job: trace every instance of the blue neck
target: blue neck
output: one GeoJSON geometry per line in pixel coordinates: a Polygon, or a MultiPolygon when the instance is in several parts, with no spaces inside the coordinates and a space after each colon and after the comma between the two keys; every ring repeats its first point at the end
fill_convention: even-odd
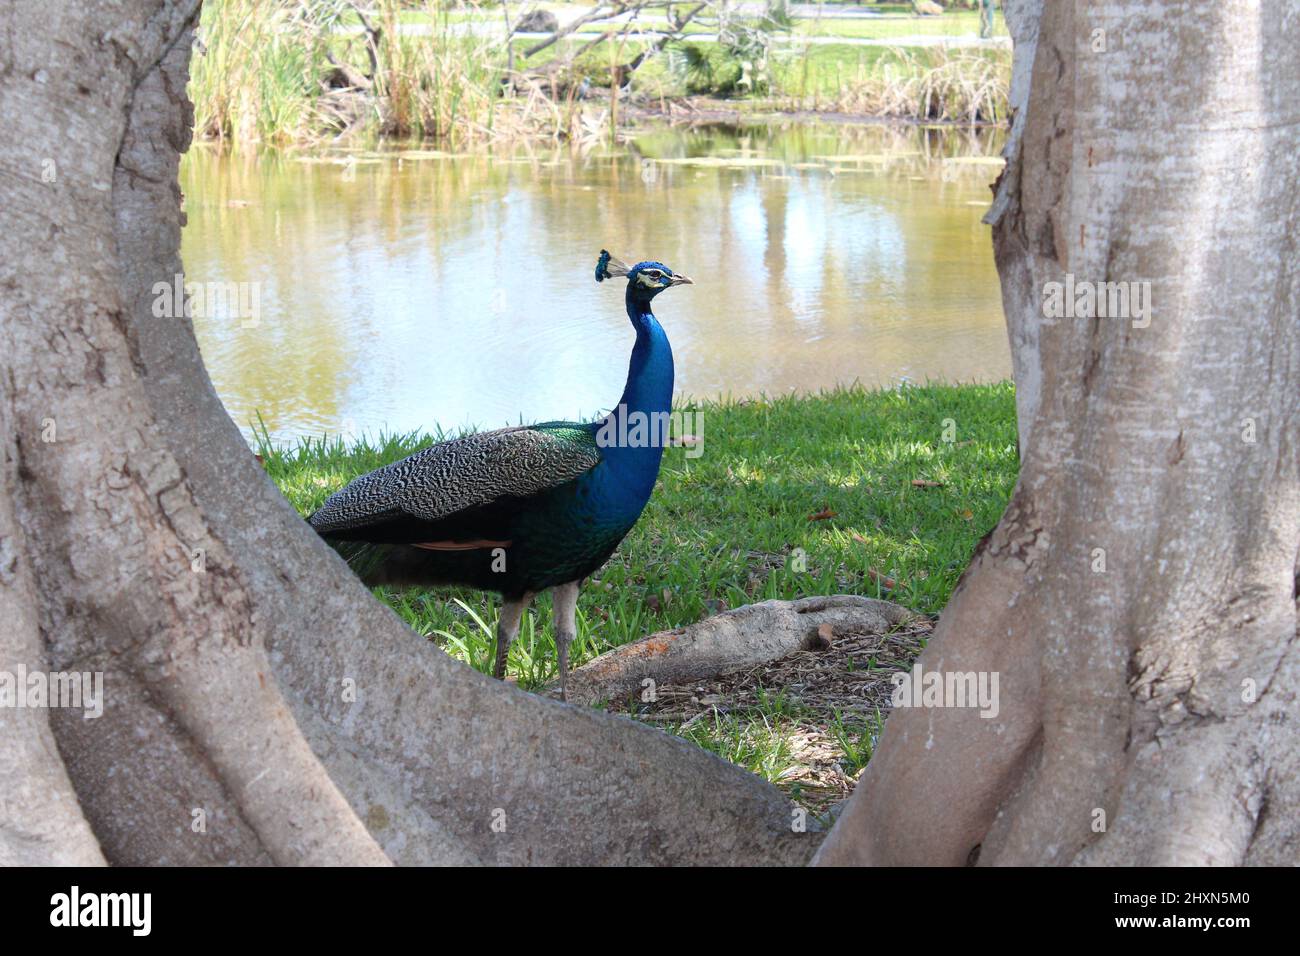
{"type": "Polygon", "coordinates": [[[630,284],[626,300],[627,312],[637,334],[630,361],[628,379],[618,405],[625,405],[629,411],[638,411],[648,413],[670,411],[674,376],[674,366],[671,348],[665,332],[653,314],[649,302],[639,302],[632,294],[630,284]]]}
{"type": "Polygon", "coordinates": [[[653,423],[646,428],[656,436],[654,441],[612,445],[602,448],[603,457],[621,478],[629,493],[644,500],[648,498],[657,476],[663,445],[659,438],[657,415],[662,416],[670,411],[674,378],[674,366],[671,347],[665,332],[653,314],[649,302],[634,297],[630,284],[626,300],[627,313],[636,331],[636,341],[632,351],[626,385],[617,405],[606,418],[613,418],[624,410],[635,424],[633,413],[639,413],[653,423]]]}

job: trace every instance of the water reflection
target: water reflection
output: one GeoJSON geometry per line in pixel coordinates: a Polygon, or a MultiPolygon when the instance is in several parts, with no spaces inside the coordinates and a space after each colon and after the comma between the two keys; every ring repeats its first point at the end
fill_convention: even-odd
{"type": "Polygon", "coordinates": [[[627,259],[657,257],[698,283],[660,297],[656,309],[675,346],[679,392],[697,395],[803,392],[855,379],[875,385],[906,379],[990,380],[1010,374],[988,228],[979,223],[999,166],[988,160],[1001,144],[990,138],[930,130],[796,126],[775,128],[646,131],[618,154],[526,149],[467,157],[416,150],[306,156],[231,157],[196,149],[182,165],[188,220],[182,250],[190,281],[259,282],[261,314],[255,326],[230,314],[195,319],[200,345],[217,390],[241,427],[261,414],[273,436],[478,425],[593,415],[617,399],[633,337],[618,288],[592,281],[595,256],[602,246],[627,259]]]}

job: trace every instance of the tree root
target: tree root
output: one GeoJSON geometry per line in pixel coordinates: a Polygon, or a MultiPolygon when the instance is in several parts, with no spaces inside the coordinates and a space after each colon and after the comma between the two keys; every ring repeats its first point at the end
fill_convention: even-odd
{"type": "Polygon", "coordinates": [[[788,601],[771,600],[723,612],[684,628],[659,632],[601,655],[569,674],[568,701],[585,705],[639,693],[656,685],[682,684],[732,673],[783,658],[798,650],[812,648],[822,637],[819,630],[827,625],[839,634],[846,631],[880,633],[916,621],[919,615],[890,602],[850,595],[837,595],[788,601]]]}

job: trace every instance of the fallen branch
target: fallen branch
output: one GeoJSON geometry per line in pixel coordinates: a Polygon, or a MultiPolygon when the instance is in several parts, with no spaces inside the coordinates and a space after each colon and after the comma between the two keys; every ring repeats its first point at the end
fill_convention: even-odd
{"type": "Polygon", "coordinates": [[[369,91],[373,88],[373,77],[366,75],[358,69],[336,58],[328,49],[325,53],[326,60],[333,66],[333,71],[325,77],[322,83],[326,90],[335,89],[353,89],[369,91]]]}
{"type": "MultiPolygon", "coordinates": [[[[568,54],[557,58],[538,70],[552,76],[569,67],[580,55],[617,35],[625,41],[636,25],[636,16],[643,10],[661,7],[670,8],[672,4],[663,0],[644,0],[638,3],[616,3],[612,8],[605,4],[599,5],[522,53],[525,60],[590,23],[615,18],[629,12],[633,15],[621,29],[611,27],[568,54]]],[[[709,5],[705,2],[700,2],[684,15],[676,15],[669,20],[670,31],[636,55],[630,63],[614,67],[614,79],[619,87],[625,86],[631,74],[670,42],[680,39],[686,26],[709,5]]]]}
{"type": "Polygon", "coordinates": [[[348,3],[360,21],[366,34],[366,50],[371,68],[370,76],[372,81],[378,77],[379,70],[378,59],[378,51],[382,35],[382,29],[374,26],[364,12],[354,3],[348,3]]]}
{"type": "Polygon", "coordinates": [[[576,19],[544,40],[524,51],[524,57],[528,58],[545,49],[589,23],[621,15],[631,9],[637,13],[646,4],[642,3],[632,8],[626,3],[618,3],[609,9],[606,4],[601,4],[576,19]]]}

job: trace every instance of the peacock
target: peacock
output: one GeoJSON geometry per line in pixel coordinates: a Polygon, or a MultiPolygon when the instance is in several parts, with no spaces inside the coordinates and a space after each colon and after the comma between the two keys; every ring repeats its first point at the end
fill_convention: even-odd
{"type": "Polygon", "coordinates": [[[502,594],[493,676],[504,679],[508,654],[528,605],[536,594],[551,587],[561,698],[567,697],[568,649],[576,633],[576,604],[582,580],[602,566],[641,516],[657,479],[666,431],[652,426],[668,420],[675,370],[669,339],[650,308],[653,299],[666,288],[694,283],[658,261],[644,261],[629,267],[602,249],[595,271],[596,282],[626,276],[625,307],[636,334],[626,384],[618,403],[606,417],[591,423],[556,421],[476,433],[432,445],[404,459],[358,477],[331,495],[307,521],[339,552],[367,585],[461,585],[502,594]]]}

